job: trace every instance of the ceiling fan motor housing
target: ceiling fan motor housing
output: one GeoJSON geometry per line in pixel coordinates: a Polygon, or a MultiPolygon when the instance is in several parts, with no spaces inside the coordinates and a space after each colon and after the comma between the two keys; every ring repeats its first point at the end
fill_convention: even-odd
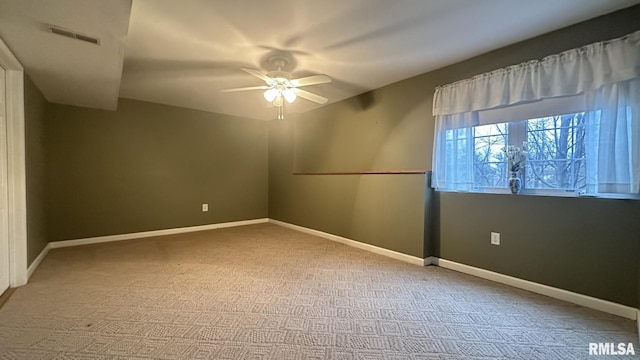
{"type": "Polygon", "coordinates": [[[287,80],[287,81],[291,79],[291,74],[287,72],[276,70],[277,71],[272,71],[267,73],[267,77],[268,76],[279,82],[282,82],[278,80],[280,80],[285,81],[283,80],[287,80]]]}

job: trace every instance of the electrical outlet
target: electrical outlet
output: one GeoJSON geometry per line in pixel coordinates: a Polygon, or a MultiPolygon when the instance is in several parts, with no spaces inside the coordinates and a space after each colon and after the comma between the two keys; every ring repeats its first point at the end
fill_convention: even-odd
{"type": "Polygon", "coordinates": [[[491,244],[494,245],[500,245],[500,233],[495,232],[491,232],[491,244]]]}
{"type": "Polygon", "coordinates": [[[202,204],[202,210],[203,212],[207,212],[209,209],[208,204],[202,204]]]}

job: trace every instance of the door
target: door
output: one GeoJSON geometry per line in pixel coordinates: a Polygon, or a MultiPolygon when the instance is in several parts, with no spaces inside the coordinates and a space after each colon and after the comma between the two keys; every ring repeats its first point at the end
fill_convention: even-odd
{"type": "Polygon", "coordinates": [[[5,88],[5,70],[0,66],[0,295],[9,288],[9,250],[8,227],[8,190],[7,183],[8,179],[7,166],[7,126],[5,113],[6,103],[5,88]]]}

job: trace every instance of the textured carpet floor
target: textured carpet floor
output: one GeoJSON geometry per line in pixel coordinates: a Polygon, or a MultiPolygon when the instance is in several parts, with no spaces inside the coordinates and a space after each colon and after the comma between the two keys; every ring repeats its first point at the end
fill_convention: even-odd
{"type": "Polygon", "coordinates": [[[411,265],[270,224],[242,227],[52,250],[26,286],[18,289],[0,311],[0,359],[383,359],[588,359],[588,342],[633,343],[639,353],[635,322],[440,268],[411,265]]]}

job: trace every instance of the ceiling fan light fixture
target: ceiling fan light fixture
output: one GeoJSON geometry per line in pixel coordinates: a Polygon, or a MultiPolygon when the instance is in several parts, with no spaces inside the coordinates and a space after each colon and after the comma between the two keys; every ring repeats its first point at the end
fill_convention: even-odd
{"type": "Polygon", "coordinates": [[[271,89],[266,90],[264,93],[264,98],[269,102],[273,102],[279,93],[276,89],[271,88],[271,89]]]}
{"type": "Polygon", "coordinates": [[[256,69],[246,68],[241,68],[241,70],[251,75],[264,81],[267,85],[225,89],[221,92],[232,92],[252,90],[266,90],[263,94],[266,101],[278,109],[278,119],[283,119],[284,115],[285,99],[287,103],[293,103],[299,97],[321,105],[327,103],[328,99],[324,97],[308,91],[299,88],[301,87],[331,82],[331,78],[324,74],[319,74],[293,79],[290,73],[283,70],[285,65],[289,64],[289,59],[278,57],[273,57],[273,64],[277,70],[266,73],[256,69]]]}
{"type": "Polygon", "coordinates": [[[289,88],[285,90],[284,90],[283,94],[288,103],[293,103],[295,100],[297,96],[295,91],[293,88],[289,88]]]}

